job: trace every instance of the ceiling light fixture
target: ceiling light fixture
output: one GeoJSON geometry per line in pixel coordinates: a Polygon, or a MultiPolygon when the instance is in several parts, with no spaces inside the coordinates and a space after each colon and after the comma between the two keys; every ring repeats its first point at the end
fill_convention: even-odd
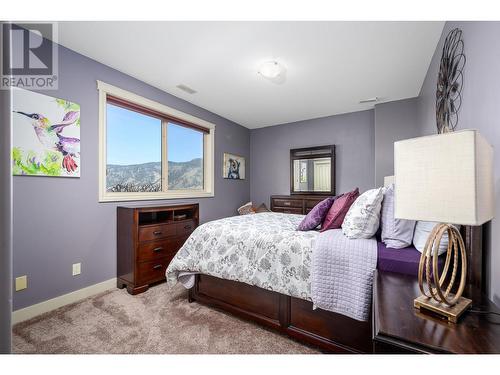
{"type": "Polygon", "coordinates": [[[282,75],[285,70],[284,66],[279,63],[276,61],[266,61],[260,65],[258,72],[260,74],[264,77],[270,79],[274,79],[282,75]]]}

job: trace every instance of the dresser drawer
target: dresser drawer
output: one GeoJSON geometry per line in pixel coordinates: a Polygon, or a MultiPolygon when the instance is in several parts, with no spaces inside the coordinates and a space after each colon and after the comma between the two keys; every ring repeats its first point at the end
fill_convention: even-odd
{"type": "Polygon", "coordinates": [[[188,221],[184,221],[176,224],[176,232],[177,236],[187,236],[193,232],[196,226],[194,221],[190,220],[188,221]]]}
{"type": "Polygon", "coordinates": [[[168,266],[173,257],[165,257],[156,260],[138,263],[136,267],[137,267],[137,278],[136,283],[145,283],[159,281],[165,279],[165,273],[168,266]]]}
{"type": "Polygon", "coordinates": [[[171,257],[175,256],[176,253],[180,247],[180,241],[176,239],[169,240],[152,241],[144,243],[138,244],[137,257],[137,261],[146,261],[153,260],[168,256],[171,257]]]}
{"type": "Polygon", "coordinates": [[[302,208],[302,200],[296,199],[284,199],[274,198],[273,201],[274,206],[283,207],[287,207],[302,208]]]}
{"type": "Polygon", "coordinates": [[[171,237],[176,235],[176,226],[171,224],[163,224],[161,225],[156,225],[144,227],[139,227],[139,241],[146,241],[165,238],[171,237]]]}
{"type": "Polygon", "coordinates": [[[274,207],[272,211],[277,212],[289,214],[302,214],[302,208],[296,208],[278,207],[274,207]]]}

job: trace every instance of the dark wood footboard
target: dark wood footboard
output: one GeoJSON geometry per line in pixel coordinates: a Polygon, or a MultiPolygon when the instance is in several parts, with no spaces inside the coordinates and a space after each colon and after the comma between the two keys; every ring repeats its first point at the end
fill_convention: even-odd
{"type": "Polygon", "coordinates": [[[204,275],[197,275],[195,285],[189,292],[189,301],[195,301],[215,307],[231,313],[237,316],[254,321],[271,329],[281,332],[301,341],[317,346],[326,352],[345,353],[372,353],[371,321],[361,322],[347,317],[343,315],[318,309],[312,311],[312,303],[307,301],[238,282],[220,279],[212,276],[204,275]]]}

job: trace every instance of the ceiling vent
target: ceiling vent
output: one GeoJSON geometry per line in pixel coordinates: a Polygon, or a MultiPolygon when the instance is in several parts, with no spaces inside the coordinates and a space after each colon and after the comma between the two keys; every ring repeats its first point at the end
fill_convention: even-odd
{"type": "Polygon", "coordinates": [[[380,99],[377,97],[372,97],[374,98],[370,98],[364,99],[359,101],[360,104],[367,103],[376,102],[380,99]]]}
{"type": "Polygon", "coordinates": [[[197,91],[183,84],[180,84],[176,86],[176,87],[181,90],[184,91],[189,94],[195,94],[197,91]]]}

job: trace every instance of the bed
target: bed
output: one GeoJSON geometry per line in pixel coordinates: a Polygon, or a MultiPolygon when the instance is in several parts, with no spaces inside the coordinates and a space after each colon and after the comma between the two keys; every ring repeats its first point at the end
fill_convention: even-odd
{"type": "MultiPolygon", "coordinates": [[[[320,235],[317,231],[300,232],[295,230],[303,215],[263,213],[227,218],[207,223],[199,227],[186,242],[167,269],[166,275],[169,283],[182,282],[189,290],[189,302],[197,301],[254,321],[297,339],[319,347],[328,352],[347,353],[372,353],[371,319],[356,319],[345,314],[317,308],[313,309],[311,281],[312,250],[320,235]]],[[[481,283],[481,227],[463,227],[463,233],[471,266],[468,284],[481,283]]],[[[379,244],[375,244],[378,267],[382,266],[380,261],[389,254],[379,244]]],[[[400,268],[408,273],[412,271],[412,261],[400,268]]],[[[383,261],[385,265],[398,268],[397,263],[383,261]]]]}

